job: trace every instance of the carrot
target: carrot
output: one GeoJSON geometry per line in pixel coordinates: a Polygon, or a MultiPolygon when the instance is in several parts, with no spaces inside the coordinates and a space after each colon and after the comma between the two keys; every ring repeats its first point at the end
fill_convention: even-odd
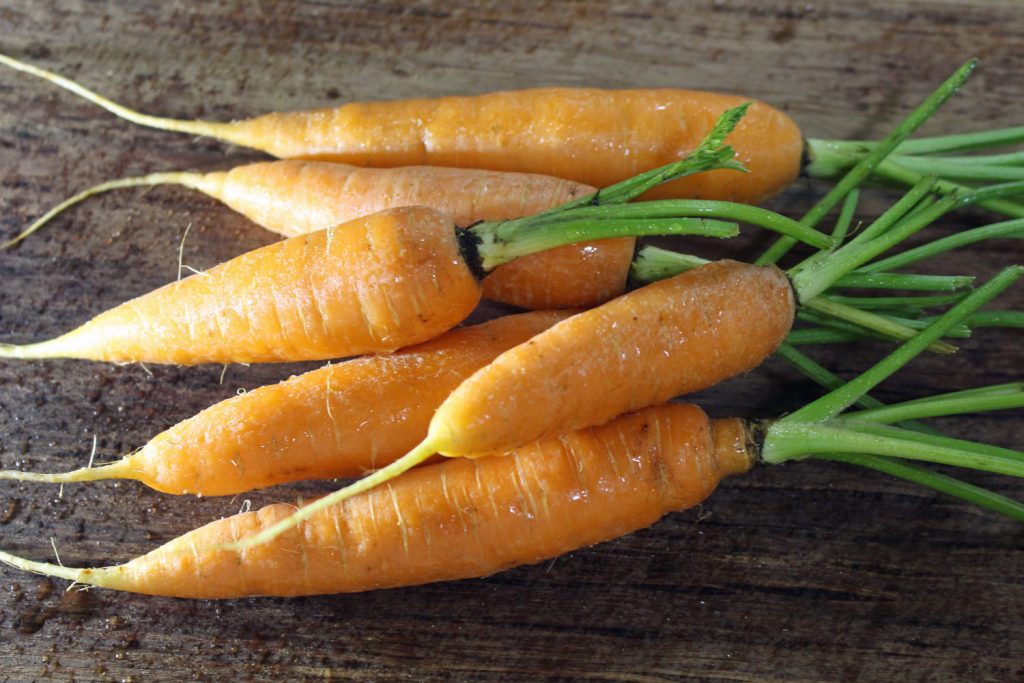
{"type": "Polygon", "coordinates": [[[257,595],[292,596],[356,591],[486,575],[519,564],[535,562],[648,526],[668,511],[690,507],[704,499],[724,476],[749,470],[752,463],[743,450],[744,432],[738,420],[711,421],[696,407],[673,405],[626,416],[609,425],[533,444],[505,457],[451,461],[425,466],[382,488],[325,511],[271,543],[240,552],[218,548],[268,528],[294,511],[294,506],[279,504],[215,521],[123,565],[99,569],[24,566],[85,584],[156,595],[197,598],[224,598],[257,595]]]}
{"type": "Polygon", "coordinates": [[[225,400],[157,435],[143,447],[110,464],[58,474],[0,471],[0,478],[61,483],[117,478],[138,480],[162,492],[175,494],[228,495],[291,481],[359,476],[393,461],[423,439],[434,410],[460,382],[502,352],[567,317],[569,312],[532,312],[501,318],[447,333],[427,343],[387,356],[371,356],[331,365],[225,400]]]}
{"type": "Polygon", "coordinates": [[[212,522],[120,566],[81,569],[28,560],[3,551],[0,560],[21,569],[104,588],[156,595],[195,598],[229,598],[260,595],[291,596],[368,590],[487,575],[520,564],[536,562],[650,525],[667,512],[690,507],[704,500],[724,477],[749,471],[756,463],[776,464],[824,452],[826,458],[883,470],[1024,520],[1024,506],[982,489],[916,467],[902,459],[931,461],[1024,476],[1024,453],[942,437],[930,437],[887,425],[909,417],[928,417],[976,409],[1024,405],[1024,390],[999,387],[925,399],[835,419],[846,407],[945,332],[1024,273],[1019,267],[1003,273],[865,374],[788,417],[769,423],[710,418],[693,405],[663,405],[620,417],[604,425],[532,443],[503,456],[453,460],[418,468],[383,487],[328,507],[310,504],[302,524],[258,546],[249,544],[290,519],[294,507],[280,504],[212,522]]]}
{"type": "MultiPolygon", "coordinates": [[[[685,155],[709,132],[719,114],[745,100],[736,96],[679,89],[605,90],[590,88],[546,88],[485,94],[477,96],[347,104],[336,108],[270,114],[230,123],[173,119],[142,114],[114,102],[57,74],[0,54],[0,63],[49,81],[133,123],[159,129],[204,136],[264,151],[276,157],[340,162],[379,167],[430,165],[535,173],[555,176],[603,187],[685,155]]],[[[1024,140],[1024,129],[973,134],[969,140],[940,138],[921,141],[881,166],[877,164],[896,144],[803,139],[797,125],[781,111],[756,101],[734,137],[738,157],[752,172],[746,179],[719,172],[675,181],[652,192],[653,197],[697,197],[759,203],[792,182],[801,171],[813,177],[835,179],[863,159],[874,157],[869,171],[887,180],[910,185],[931,173],[951,178],[941,190],[954,193],[959,172],[918,155],[997,146],[1024,140]]],[[[961,68],[957,82],[948,85],[918,125],[949,97],[977,64],[973,59],[961,68]]],[[[1024,217],[1024,205],[1000,198],[987,207],[1014,217],[1024,217]]]]}
{"type": "MultiPolygon", "coordinates": [[[[917,186],[839,250],[815,254],[785,273],[772,266],[757,266],[728,261],[709,263],[628,293],[608,303],[571,317],[502,354],[461,384],[436,411],[425,439],[402,458],[309,506],[253,542],[264,541],[318,510],[388,481],[436,453],[452,457],[476,457],[507,451],[531,440],[600,424],[619,414],[669,400],[678,395],[703,389],[757,366],[782,343],[791,328],[798,305],[815,312],[844,315],[847,306],[821,295],[845,274],[871,260],[965,200],[961,197],[945,197],[933,202],[927,199],[934,180],[917,186]]],[[[998,188],[999,192],[1016,192],[1019,186],[998,188]]],[[[858,309],[851,318],[867,323],[858,309]]],[[[933,347],[933,351],[949,351],[953,347],[933,347]]],[[[997,192],[987,187],[978,193],[997,192]]],[[[908,338],[920,336],[912,330],[908,338]]]]}
{"type": "MultiPolygon", "coordinates": [[[[438,167],[362,168],[341,164],[284,160],[249,164],[225,172],[201,173],[172,172],[115,180],[83,191],[49,212],[4,246],[11,246],[32,234],[61,211],[93,195],[116,188],[173,183],[196,189],[222,202],[269,230],[291,237],[347,222],[382,210],[407,206],[426,206],[448,214],[457,226],[531,215],[594,192],[596,188],[548,176],[438,167]]],[[[623,291],[636,239],[627,237],[565,246],[525,257],[493,271],[483,282],[483,297],[529,309],[571,308],[597,305],[623,291]]]]}
{"type": "Polygon", "coordinates": [[[687,217],[693,215],[749,216],[754,222],[796,235],[818,247],[830,247],[832,239],[784,217],[752,207],[719,202],[714,207],[689,205],[685,200],[623,204],[649,188],[678,176],[715,168],[738,168],[723,140],[744,112],[743,107],[728,112],[707,141],[686,159],[536,215],[507,221],[485,222],[458,232],[448,216],[427,208],[394,209],[264,247],[116,307],[63,336],[37,344],[0,346],[0,357],[28,358],[69,357],[116,361],[141,361],[189,364],[205,362],[258,362],[325,359],[374,352],[386,352],[433,338],[463,320],[482,298],[478,279],[496,267],[533,253],[583,240],[647,234],[699,234],[721,237],[736,235],[735,223],[687,217]]]}

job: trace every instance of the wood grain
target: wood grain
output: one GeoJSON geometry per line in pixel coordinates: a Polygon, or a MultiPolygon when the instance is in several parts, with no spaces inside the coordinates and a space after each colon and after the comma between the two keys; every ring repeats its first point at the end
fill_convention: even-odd
{"type": "MultiPolygon", "coordinates": [[[[93,591],[64,593],[65,585],[5,569],[0,572],[0,680],[148,680],[677,681],[696,680],[877,681],[1021,680],[1024,676],[1024,547],[1021,526],[877,474],[809,462],[761,471],[725,484],[701,510],[671,516],[648,530],[549,562],[478,580],[351,596],[194,603],[93,591]]],[[[120,101],[157,114],[224,119],[350,100],[471,93],[548,84],[618,86],[680,85],[736,91],[771,102],[795,116],[808,136],[880,136],[969,55],[985,60],[977,76],[925,129],[934,132],[1019,124],[1024,67],[1024,10],[1016,0],[888,2],[705,0],[690,2],[209,2],[0,2],[0,50],[67,74],[120,101]]],[[[190,225],[183,262],[202,269],[273,238],[210,201],[179,189],[112,194],[76,209],[12,252],[0,253],[0,341],[28,341],[63,331],[91,315],[176,277],[179,241],[190,225]]],[[[111,459],[213,402],[310,366],[263,366],[222,368],[119,367],[63,361],[0,364],[0,466],[59,471],[85,462],[95,434],[99,459],[111,459]]],[[[212,142],[135,128],[20,73],[0,70],[0,237],[7,237],[71,191],[114,176],[180,168],[223,169],[260,156],[212,142]]],[[[243,500],[171,499],[127,482],[65,487],[0,486],[2,548],[49,560],[51,536],[67,565],[117,563],[214,517],[235,512],[243,500]]],[[[877,392],[884,401],[1021,377],[1020,333],[984,331],[952,359],[923,358],[877,392]]],[[[781,362],[774,362],[699,397],[711,413],[761,417],[797,407],[817,392],[781,362]]],[[[1020,448],[1023,421],[1019,412],[940,421],[946,432],[1020,448]]],[[[937,260],[928,270],[988,274],[1023,257],[1019,242],[1003,241],[937,260]]],[[[819,354],[835,371],[851,375],[882,354],[883,346],[863,345],[819,354]]],[[[797,214],[821,193],[821,187],[801,181],[772,205],[797,214]]],[[[319,483],[249,495],[254,506],[323,490],[319,483]]],[[[1020,498],[1024,484],[979,474],[971,479],[1020,498]]],[[[735,257],[752,257],[766,240],[754,235],[727,247],[735,257]]],[[[967,213],[941,228],[985,223],[984,213],[967,213]]],[[[865,205],[865,215],[877,214],[891,195],[876,194],[865,205]]],[[[1020,287],[998,305],[1024,308],[1020,287]]]]}

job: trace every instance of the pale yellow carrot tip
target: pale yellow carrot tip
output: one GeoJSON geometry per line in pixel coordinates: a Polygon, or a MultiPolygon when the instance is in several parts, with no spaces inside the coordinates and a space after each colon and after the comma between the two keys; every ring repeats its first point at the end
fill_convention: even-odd
{"type": "Polygon", "coordinates": [[[0,245],[0,249],[7,249],[17,244],[37,231],[58,215],[70,208],[93,196],[117,189],[132,187],[165,184],[178,184],[202,190],[199,186],[199,180],[202,176],[198,173],[178,172],[149,174],[145,176],[117,179],[101,183],[77,193],[49,210],[16,236],[0,245]]]}
{"type": "Polygon", "coordinates": [[[61,473],[50,473],[30,472],[14,470],[0,470],[0,480],[31,481],[29,482],[59,484],[96,481],[111,479],[131,478],[127,468],[127,460],[120,460],[115,462],[94,467],[85,467],[61,473]]]}
{"type": "Polygon", "coordinates": [[[51,83],[103,108],[118,117],[136,124],[157,129],[224,139],[231,129],[230,124],[193,120],[183,120],[147,115],[119,104],[61,75],[32,65],[0,53],[0,63],[21,72],[29,74],[51,83]]]}
{"type": "Polygon", "coordinates": [[[61,343],[57,343],[60,337],[36,343],[23,345],[0,343],[0,358],[19,359],[36,359],[66,357],[68,351],[61,343]]]}
{"type": "Polygon", "coordinates": [[[428,436],[425,440],[399,459],[384,467],[349,485],[300,508],[294,513],[258,533],[233,543],[216,546],[215,550],[225,550],[240,552],[268,542],[328,508],[341,503],[345,500],[391,480],[426,460],[436,453],[438,444],[428,436]]]}
{"type": "Polygon", "coordinates": [[[95,584],[95,577],[92,581],[85,578],[90,574],[95,573],[94,570],[79,568],[71,568],[56,564],[30,560],[13,555],[4,551],[0,551],[0,561],[21,570],[46,576],[65,579],[75,582],[95,584]]]}

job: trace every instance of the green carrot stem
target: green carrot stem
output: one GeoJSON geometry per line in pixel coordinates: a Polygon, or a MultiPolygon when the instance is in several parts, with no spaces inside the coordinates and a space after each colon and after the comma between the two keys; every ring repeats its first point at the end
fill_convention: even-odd
{"type": "MultiPolygon", "coordinates": [[[[880,314],[889,320],[904,327],[919,331],[927,328],[935,319],[921,319],[900,317],[893,313],[889,314],[880,314]]],[[[962,338],[969,338],[971,335],[971,330],[968,324],[956,325],[946,333],[945,337],[962,338]]]]}
{"type": "MultiPolygon", "coordinates": [[[[918,333],[913,328],[879,315],[834,301],[825,296],[818,296],[803,303],[805,308],[842,320],[852,323],[894,339],[905,340],[913,338],[918,333]]],[[[937,353],[948,354],[957,352],[955,347],[939,340],[927,346],[928,350],[937,353]]]]}
{"type": "Polygon", "coordinates": [[[862,340],[863,335],[850,331],[819,327],[792,329],[786,337],[785,343],[792,347],[825,344],[844,343],[862,340]]]}
{"type": "Polygon", "coordinates": [[[899,156],[893,155],[889,159],[894,163],[911,170],[924,174],[940,176],[949,180],[959,180],[979,182],[1003,182],[1024,179],[1024,168],[1006,165],[964,164],[956,162],[944,161],[929,157],[899,156]]]}
{"type": "Polygon", "coordinates": [[[739,234],[738,224],[734,223],[699,218],[598,220],[592,219],[573,220],[565,218],[560,220],[542,224],[522,225],[487,223],[480,224],[470,230],[480,240],[477,246],[481,269],[485,272],[524,256],[561,246],[588,240],[627,236],[662,235],[697,235],[706,237],[729,238],[739,234]]]}
{"type": "Polygon", "coordinates": [[[942,306],[953,303],[964,296],[963,291],[954,293],[925,296],[882,296],[878,297],[858,296],[849,296],[830,294],[828,299],[834,303],[869,310],[899,308],[908,307],[914,309],[922,309],[937,306],[942,306]]]}
{"type": "Polygon", "coordinates": [[[1024,504],[994,492],[898,459],[872,455],[847,453],[834,453],[832,454],[816,454],[810,457],[815,459],[835,461],[872,469],[919,484],[937,491],[1017,520],[1024,522],[1024,504]]]}
{"type": "Polygon", "coordinates": [[[914,213],[876,237],[864,241],[856,239],[836,251],[818,267],[813,269],[797,269],[791,277],[795,291],[803,302],[831,287],[832,283],[847,273],[863,265],[925,227],[956,206],[978,203],[1024,189],[1024,181],[990,186],[964,192],[958,192],[945,196],[923,211],[914,213]]]}
{"type": "MultiPolygon", "coordinates": [[[[853,189],[845,198],[831,236],[834,244],[837,247],[843,243],[850,228],[859,199],[860,193],[858,189],[853,189]]],[[[829,257],[832,251],[821,250],[804,260],[801,265],[808,268],[812,268],[829,257]]]]}
{"type": "MultiPolygon", "coordinates": [[[[973,166],[971,165],[994,166],[1024,166],[1024,151],[1018,151],[1001,154],[969,155],[947,156],[929,156],[928,159],[944,163],[973,166]]],[[[906,158],[898,152],[892,158],[906,158]]]]}
{"type": "MultiPolygon", "coordinates": [[[[891,161],[887,160],[878,165],[875,170],[875,177],[899,184],[913,184],[924,178],[923,174],[913,171],[891,161]]],[[[1024,218],[1024,205],[1004,198],[984,198],[974,203],[982,207],[1010,218],[1024,218]]],[[[945,195],[968,192],[974,189],[968,186],[941,179],[936,183],[936,191],[945,195]]],[[[1013,196],[1012,192],[1006,196],[1013,196]]]]}
{"type": "Polygon", "coordinates": [[[630,281],[638,285],[647,284],[674,276],[710,262],[700,257],[688,254],[679,253],[645,244],[639,248],[631,264],[629,276],[630,281]]]}
{"type": "MultiPolygon", "coordinates": [[[[699,217],[732,220],[756,226],[793,237],[798,240],[819,249],[830,249],[835,243],[832,238],[787,217],[762,208],[739,203],[713,200],[657,200],[626,204],[587,206],[579,207],[539,219],[519,219],[505,223],[512,226],[543,224],[565,220],[580,220],[584,219],[609,220],[699,217]]],[[[500,234],[501,227],[495,230],[500,234]]]]}
{"type": "Polygon", "coordinates": [[[862,266],[858,272],[875,272],[896,270],[948,251],[986,240],[1001,238],[1024,238],[1024,219],[1013,219],[956,233],[920,246],[862,266]]]}
{"type": "Polygon", "coordinates": [[[979,288],[967,295],[951,309],[913,338],[907,341],[888,356],[863,374],[834,391],[804,407],[782,420],[813,422],[823,420],[834,416],[851,405],[859,398],[915,357],[932,343],[940,339],[948,330],[961,323],[986,303],[1017,281],[1024,273],[1024,267],[1014,266],[1005,269],[979,288]]]}
{"type": "MultiPolygon", "coordinates": [[[[916,138],[902,143],[897,147],[896,152],[901,155],[917,155],[951,153],[956,153],[981,149],[987,149],[1024,143],[1024,125],[1004,128],[957,134],[916,138]]],[[[847,154],[856,155],[864,154],[876,144],[874,141],[849,141],[810,139],[806,141],[812,150],[825,146],[845,149],[847,154]]]]}
{"type": "MultiPolygon", "coordinates": [[[[800,309],[796,315],[799,320],[822,327],[851,334],[863,339],[872,339],[884,341],[892,341],[892,337],[877,331],[843,320],[826,315],[821,315],[806,309],[800,309]]],[[[890,316],[885,316],[886,320],[900,325],[902,329],[910,329],[910,337],[916,335],[918,331],[927,327],[929,323],[911,319],[897,319],[890,316]]],[[[947,338],[968,338],[972,335],[969,326],[961,324],[953,327],[943,335],[947,338]]],[[[939,346],[932,345],[928,350],[933,352],[947,355],[956,352],[957,348],[941,342],[939,346]]]]}
{"type": "Polygon", "coordinates": [[[984,328],[989,327],[1016,328],[1024,328],[1024,312],[1016,311],[979,311],[971,316],[968,320],[968,324],[972,327],[984,328]]]}
{"type": "Polygon", "coordinates": [[[844,418],[888,424],[914,419],[919,419],[958,414],[970,411],[989,411],[1024,407],[1024,386],[1020,382],[1007,385],[929,397],[925,399],[846,413],[844,418]]]}
{"type": "Polygon", "coordinates": [[[832,420],[811,423],[780,420],[767,428],[761,456],[763,461],[772,464],[807,458],[813,454],[854,453],[887,456],[950,465],[1020,477],[1024,476],[1024,453],[946,437],[930,435],[885,425],[843,420],[832,420]]]}
{"type": "MultiPolygon", "coordinates": [[[[814,225],[853,189],[858,186],[874,171],[876,166],[921,125],[946,101],[953,95],[966,80],[977,66],[977,60],[972,59],[962,66],[909,115],[884,139],[874,144],[871,148],[836,184],[829,193],[810,209],[801,221],[808,225],[814,225]]],[[[776,241],[755,263],[760,264],[775,263],[790,250],[795,243],[792,239],[783,237],[776,241]]],[[[807,169],[807,173],[812,173],[813,162],[807,169]]]]}
{"type": "Polygon", "coordinates": [[[859,202],[860,194],[860,189],[852,189],[844,200],[837,220],[831,235],[834,245],[838,246],[844,242],[852,224],[853,220],[859,202]]]}
{"type": "Polygon", "coordinates": [[[840,278],[832,287],[878,289],[900,289],[914,291],[959,291],[971,287],[975,279],[975,276],[944,276],[912,274],[863,272],[862,268],[840,278]]]}
{"type": "Polygon", "coordinates": [[[866,240],[855,240],[848,243],[833,253],[828,260],[820,263],[815,268],[802,268],[800,263],[794,268],[792,278],[794,289],[800,293],[802,301],[813,297],[830,288],[831,284],[844,274],[851,272],[930,224],[960,203],[959,197],[951,196],[941,199],[927,209],[914,215],[898,221],[896,225],[889,227],[888,221],[883,221],[885,214],[869,227],[875,238],[866,240]],[[878,224],[882,225],[884,229],[875,229],[878,224]]]}
{"type": "MultiPolygon", "coordinates": [[[[841,387],[844,383],[842,379],[797,349],[793,348],[792,343],[788,339],[775,351],[778,355],[786,360],[806,376],[828,390],[832,391],[841,387]]],[[[855,404],[866,409],[880,409],[886,407],[882,402],[869,395],[865,394],[857,399],[855,404]]],[[[937,434],[935,430],[924,424],[911,420],[906,420],[901,426],[914,431],[937,434]]]]}

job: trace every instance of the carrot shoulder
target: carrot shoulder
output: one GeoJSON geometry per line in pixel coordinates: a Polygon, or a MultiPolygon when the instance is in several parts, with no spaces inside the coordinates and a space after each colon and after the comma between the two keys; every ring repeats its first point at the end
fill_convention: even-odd
{"type": "Polygon", "coordinates": [[[390,484],[328,509],[267,544],[239,551],[220,547],[263,530],[293,512],[295,507],[280,504],[213,522],[125,564],[101,569],[64,569],[60,576],[107,588],[157,595],[196,598],[225,598],[262,595],[289,596],[360,591],[487,575],[516,565],[532,563],[646,527],[668,512],[692,506],[703,500],[725,476],[746,471],[753,465],[745,450],[745,432],[738,420],[712,421],[695,406],[669,405],[622,417],[608,425],[528,445],[505,457],[450,461],[417,469],[390,484]]]}

